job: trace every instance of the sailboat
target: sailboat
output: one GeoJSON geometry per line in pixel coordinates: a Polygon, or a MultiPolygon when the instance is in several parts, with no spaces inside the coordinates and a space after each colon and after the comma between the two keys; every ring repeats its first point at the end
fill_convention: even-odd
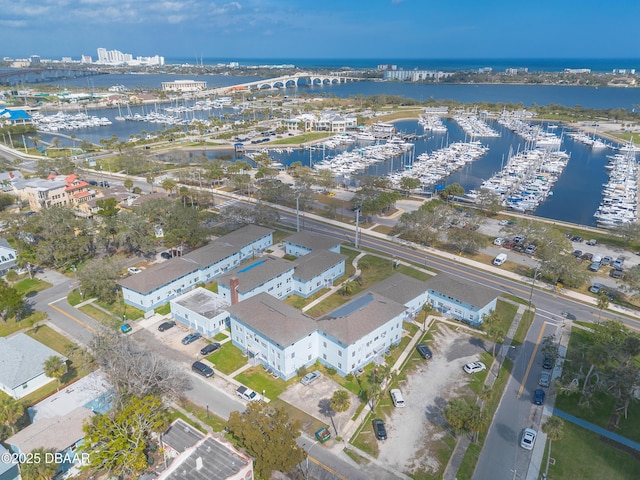
{"type": "Polygon", "coordinates": [[[124,121],[126,120],[124,116],[122,114],[120,104],[118,104],[118,108],[119,114],[114,119],[118,121],[124,121]]]}

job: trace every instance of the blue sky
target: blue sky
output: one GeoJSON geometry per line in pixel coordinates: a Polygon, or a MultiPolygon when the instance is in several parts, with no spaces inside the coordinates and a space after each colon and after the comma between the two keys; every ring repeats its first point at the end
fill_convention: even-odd
{"type": "Polygon", "coordinates": [[[640,19],[640,2],[636,0],[428,0],[246,0],[228,1],[206,0],[0,0],[0,56],[24,57],[34,54],[47,58],[88,54],[96,58],[96,48],[103,47],[143,56],[159,54],[166,57],[261,58],[568,58],[640,58],[640,43],[637,32],[640,19]]]}

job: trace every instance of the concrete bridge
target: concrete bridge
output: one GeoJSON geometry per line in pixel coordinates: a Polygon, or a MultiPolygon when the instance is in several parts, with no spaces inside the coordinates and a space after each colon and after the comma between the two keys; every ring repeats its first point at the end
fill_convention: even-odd
{"type": "Polygon", "coordinates": [[[362,80],[362,78],[344,76],[307,73],[296,73],[298,74],[288,75],[230,86],[213,89],[216,94],[232,93],[246,91],[253,91],[271,89],[290,88],[294,88],[302,85],[307,86],[321,86],[334,85],[362,80]]]}

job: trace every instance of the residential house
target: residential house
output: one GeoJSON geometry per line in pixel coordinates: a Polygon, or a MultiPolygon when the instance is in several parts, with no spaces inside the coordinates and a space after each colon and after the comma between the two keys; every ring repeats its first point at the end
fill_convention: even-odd
{"type": "Polygon", "coordinates": [[[293,285],[293,293],[306,298],[314,294],[323,288],[330,288],[335,280],[343,276],[345,272],[345,261],[347,257],[333,251],[319,249],[298,258],[292,275],[293,285]]]}
{"type": "Polygon", "coordinates": [[[47,384],[56,380],[45,375],[44,364],[47,359],[52,356],[58,356],[67,362],[67,358],[24,333],[20,333],[10,337],[0,337],[0,390],[14,398],[19,399],[47,384]]]}
{"type": "Polygon", "coordinates": [[[496,308],[497,300],[501,293],[494,289],[459,276],[441,273],[426,281],[425,285],[427,289],[428,301],[434,309],[446,315],[476,327],[480,326],[483,320],[483,316],[487,315],[496,308]]]}
{"type": "Polygon", "coordinates": [[[96,193],[88,187],[90,187],[88,183],[80,179],[75,174],[65,175],[51,175],[45,180],[39,179],[28,181],[25,185],[25,194],[30,206],[31,210],[36,212],[46,208],[66,206],[74,207],[93,198],[96,193]]]}
{"type": "Polygon", "coordinates": [[[0,443],[0,480],[20,480],[21,476],[20,477],[19,463],[15,457],[15,455],[11,455],[9,451],[0,443]]]}
{"type": "Polygon", "coordinates": [[[80,454],[75,452],[83,443],[85,435],[83,428],[84,424],[90,421],[93,414],[104,414],[111,408],[112,388],[101,372],[97,371],[85,376],[69,386],[29,408],[28,412],[32,423],[9,438],[5,442],[13,452],[20,454],[28,453],[37,448],[50,449],[59,454],[64,461],[57,466],[57,473],[66,472],[73,469],[77,471],[83,464],[87,462],[89,453],[80,454]]]}
{"type": "Polygon", "coordinates": [[[172,299],[194,288],[201,283],[208,283],[221,274],[239,265],[242,261],[254,256],[273,244],[273,230],[255,225],[248,225],[217,239],[206,245],[187,254],[150,267],[139,273],[119,281],[125,302],[147,312],[167,303],[172,299]]]}
{"type": "Polygon", "coordinates": [[[6,239],[0,237],[0,276],[4,276],[10,269],[14,268],[17,264],[17,250],[12,247],[6,239]]]}
{"type": "Polygon", "coordinates": [[[340,253],[340,247],[341,241],[327,236],[302,231],[289,236],[284,240],[285,248],[285,253],[296,257],[300,257],[319,249],[327,250],[336,253],[340,253]]]}
{"type": "Polygon", "coordinates": [[[228,321],[229,315],[226,310],[229,303],[223,299],[217,294],[201,287],[198,287],[170,301],[172,318],[207,337],[212,337],[224,329],[228,327],[228,321]]]}
{"type": "Polygon", "coordinates": [[[261,292],[265,292],[277,298],[287,297],[293,291],[293,282],[292,277],[294,270],[295,264],[286,260],[271,256],[266,256],[234,269],[218,277],[218,292],[222,300],[228,304],[234,304],[261,292]]]}
{"type": "Polygon", "coordinates": [[[421,309],[428,299],[428,294],[425,286],[425,282],[403,274],[397,273],[372,286],[369,290],[392,300],[405,306],[410,315],[415,315],[421,309]]]}
{"type": "Polygon", "coordinates": [[[211,434],[205,434],[195,429],[181,419],[177,419],[161,437],[163,452],[172,460],[168,467],[158,475],[157,480],[182,480],[186,478],[190,480],[253,480],[254,476],[252,459],[238,450],[230,443],[211,434]]]}

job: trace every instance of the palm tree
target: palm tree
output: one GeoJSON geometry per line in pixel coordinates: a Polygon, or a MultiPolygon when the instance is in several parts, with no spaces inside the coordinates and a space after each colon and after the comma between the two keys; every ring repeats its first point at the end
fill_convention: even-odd
{"type": "Polygon", "coordinates": [[[542,431],[547,435],[549,442],[549,446],[547,458],[547,463],[545,473],[545,479],[547,476],[549,463],[551,456],[551,449],[552,441],[557,441],[563,438],[564,432],[564,421],[560,418],[554,415],[550,417],[543,423],[542,427],[542,431]]]}
{"type": "Polygon", "coordinates": [[[20,465],[20,471],[21,475],[24,480],[49,480],[53,479],[58,465],[57,463],[45,460],[55,451],[52,449],[47,449],[40,447],[33,450],[29,458],[34,461],[25,462],[20,465]]]}
{"type": "Polygon", "coordinates": [[[62,358],[56,355],[53,355],[45,360],[44,367],[44,371],[46,376],[52,378],[56,378],[58,382],[58,391],[60,386],[62,376],[66,373],[67,369],[66,361],[62,358]]]}
{"type": "Polygon", "coordinates": [[[170,178],[165,178],[162,182],[162,188],[166,191],[171,195],[173,191],[177,188],[177,184],[176,181],[170,178]]]}
{"type": "Polygon", "coordinates": [[[0,423],[8,427],[15,433],[15,423],[21,418],[24,413],[24,405],[17,400],[9,396],[5,396],[0,401],[0,423]]]}
{"type": "Polygon", "coordinates": [[[599,319],[601,319],[601,315],[603,310],[608,308],[610,302],[609,298],[606,294],[602,293],[600,293],[597,298],[597,306],[599,310],[599,319]]]}
{"type": "Polygon", "coordinates": [[[355,287],[354,282],[351,280],[347,280],[342,284],[342,288],[341,289],[344,297],[345,296],[351,295],[355,287]]]}
{"type": "Polygon", "coordinates": [[[341,389],[335,391],[331,399],[331,408],[336,412],[343,412],[348,410],[350,406],[350,398],[348,392],[345,390],[341,389]]]}

